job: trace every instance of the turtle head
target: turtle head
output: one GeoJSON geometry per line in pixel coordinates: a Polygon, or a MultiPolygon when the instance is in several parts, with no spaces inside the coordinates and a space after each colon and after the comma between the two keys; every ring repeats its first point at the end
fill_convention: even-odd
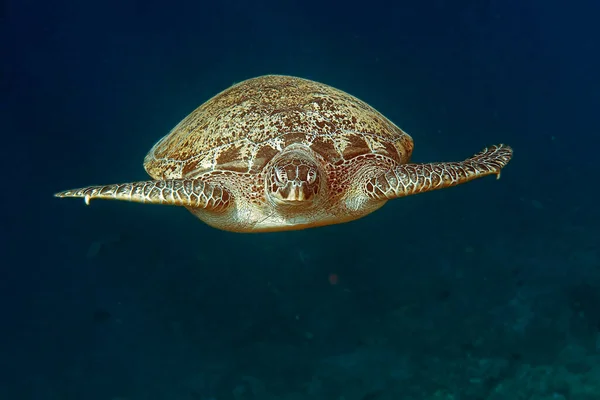
{"type": "Polygon", "coordinates": [[[293,150],[281,154],[271,165],[267,172],[266,181],[266,187],[267,195],[273,204],[281,206],[300,207],[306,207],[312,205],[319,196],[322,180],[320,169],[316,161],[307,151],[299,150],[293,150]]]}

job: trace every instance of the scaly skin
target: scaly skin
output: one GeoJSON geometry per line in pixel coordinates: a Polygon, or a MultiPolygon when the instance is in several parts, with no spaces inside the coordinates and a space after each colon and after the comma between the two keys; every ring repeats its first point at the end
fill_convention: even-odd
{"type": "Polygon", "coordinates": [[[371,213],[391,199],[458,185],[488,175],[500,175],[501,170],[509,161],[512,155],[512,149],[505,145],[497,145],[486,149],[463,162],[450,162],[419,164],[394,164],[386,166],[377,164],[375,158],[363,160],[357,158],[350,160],[348,168],[338,171],[341,177],[350,175],[354,178],[342,182],[342,187],[349,191],[352,186],[355,191],[347,200],[353,200],[348,203],[340,198],[333,199],[333,186],[324,189],[324,193],[318,193],[326,207],[314,207],[312,201],[301,202],[289,209],[268,201],[265,191],[261,197],[253,200],[248,185],[235,185],[243,180],[241,176],[231,176],[228,180],[217,174],[207,174],[194,179],[177,179],[146,181],[81,188],[57,193],[55,197],[71,197],[84,198],[87,205],[93,199],[110,199],[135,202],[184,206],[200,219],[217,228],[238,232],[264,232],[302,229],[350,221],[371,213]],[[373,168],[382,172],[370,178],[363,178],[353,170],[373,168]],[[356,208],[348,207],[352,202],[356,208]]]}
{"type": "Polygon", "coordinates": [[[55,193],[55,196],[62,198],[67,197],[84,198],[87,205],[92,199],[110,199],[142,203],[174,205],[208,209],[215,211],[219,211],[228,207],[231,202],[231,195],[221,187],[209,184],[200,179],[186,180],[167,180],[145,181],[129,183],[94,186],[55,193]]]}
{"type": "Polygon", "coordinates": [[[492,146],[461,162],[447,162],[416,164],[406,164],[400,165],[369,180],[365,186],[366,193],[371,199],[389,200],[410,195],[454,186],[489,175],[496,175],[499,179],[501,170],[510,160],[513,152],[510,147],[503,144],[492,146]]]}

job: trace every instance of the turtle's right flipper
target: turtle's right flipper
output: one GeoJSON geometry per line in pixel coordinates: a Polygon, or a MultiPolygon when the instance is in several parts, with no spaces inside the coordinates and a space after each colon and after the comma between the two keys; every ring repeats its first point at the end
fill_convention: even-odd
{"type": "Polygon", "coordinates": [[[388,200],[424,192],[458,185],[488,175],[495,175],[499,178],[501,170],[511,159],[513,152],[509,146],[503,145],[496,145],[487,148],[462,162],[444,162],[420,164],[408,164],[400,165],[382,174],[372,178],[367,183],[365,189],[369,197],[381,200],[388,200]]]}
{"type": "Polygon", "coordinates": [[[225,209],[231,204],[232,198],[230,193],[222,186],[211,184],[199,179],[174,179],[172,180],[155,180],[118,184],[94,186],[64,191],[55,194],[55,197],[69,197],[84,198],[87,205],[93,199],[110,199],[142,203],[173,205],[208,209],[217,211],[225,209]]]}

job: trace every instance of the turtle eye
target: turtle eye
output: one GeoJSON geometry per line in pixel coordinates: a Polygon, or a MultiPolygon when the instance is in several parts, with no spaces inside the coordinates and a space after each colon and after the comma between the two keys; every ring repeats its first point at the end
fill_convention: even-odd
{"type": "Polygon", "coordinates": [[[287,182],[287,176],[286,171],[282,168],[278,166],[276,166],[275,168],[274,166],[274,171],[275,183],[280,186],[284,186],[287,182]]]}
{"type": "Polygon", "coordinates": [[[309,184],[313,184],[316,181],[317,175],[316,171],[312,169],[310,169],[307,174],[307,181],[309,184]]]}

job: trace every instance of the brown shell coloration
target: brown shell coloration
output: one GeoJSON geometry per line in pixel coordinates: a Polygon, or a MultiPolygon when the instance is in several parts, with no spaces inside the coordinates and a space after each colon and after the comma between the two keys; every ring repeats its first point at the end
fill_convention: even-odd
{"type": "Polygon", "coordinates": [[[411,137],[366,103],[342,91],[321,83],[295,77],[276,75],[269,75],[247,80],[230,87],[204,103],[177,125],[150,150],[144,161],[145,170],[155,179],[193,178],[210,171],[231,171],[253,174],[258,173],[281,150],[294,143],[301,143],[307,145],[331,165],[337,165],[357,156],[372,153],[387,156],[399,164],[408,163],[413,149],[413,142],[411,137]]]}

